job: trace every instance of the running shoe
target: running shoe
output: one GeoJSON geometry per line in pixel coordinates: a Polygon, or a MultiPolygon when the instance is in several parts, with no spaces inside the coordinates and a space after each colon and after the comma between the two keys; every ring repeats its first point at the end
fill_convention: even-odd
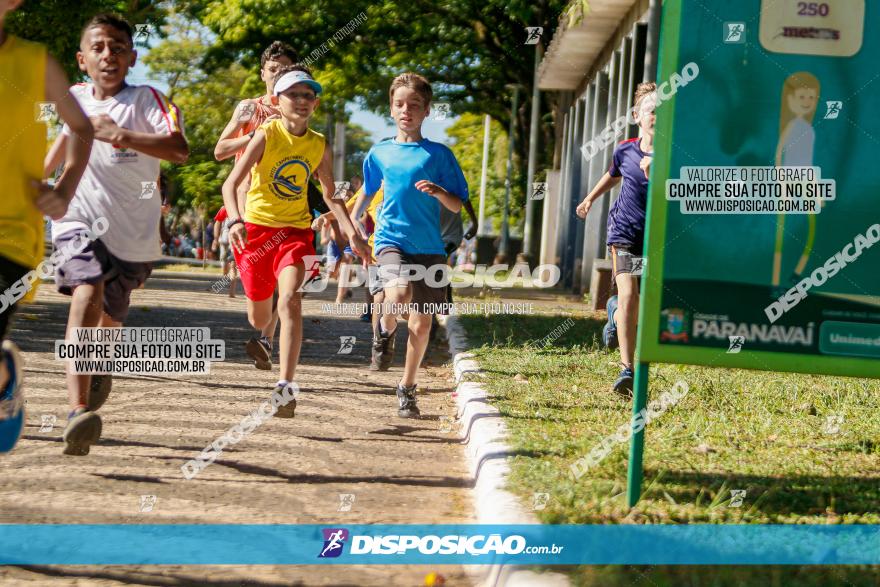
{"type": "Polygon", "coordinates": [[[246,344],[246,352],[250,358],[254,359],[254,364],[257,369],[264,370],[271,370],[272,366],[272,349],[267,337],[252,337],[246,344]]]}
{"type": "Polygon", "coordinates": [[[390,333],[374,332],[371,356],[371,364],[369,369],[373,371],[387,371],[390,367],[393,361],[395,348],[395,341],[396,329],[390,333]]]}
{"type": "Polygon", "coordinates": [[[619,344],[618,340],[616,324],[614,322],[614,314],[618,306],[618,298],[616,295],[610,297],[606,305],[607,316],[607,320],[606,324],[603,328],[603,343],[606,348],[611,349],[618,348],[619,344]]]}
{"type": "Polygon", "coordinates": [[[417,405],[415,396],[417,385],[415,384],[408,387],[398,384],[396,391],[399,403],[398,412],[398,416],[402,418],[420,418],[420,411],[417,405]]]}
{"type": "Polygon", "coordinates": [[[360,316],[360,320],[361,322],[370,323],[372,319],[372,313],[368,311],[366,312],[360,316]]]}
{"type": "Polygon", "coordinates": [[[102,407],[110,395],[112,387],[112,374],[92,374],[88,396],[87,410],[94,412],[102,407]]]}
{"type": "Polygon", "coordinates": [[[633,370],[628,367],[624,367],[621,371],[613,386],[613,391],[621,395],[628,397],[632,397],[634,375],[633,370]]]}
{"type": "Polygon", "coordinates": [[[16,444],[21,435],[25,418],[25,401],[23,393],[23,371],[19,349],[15,344],[8,340],[2,342],[2,352],[0,352],[0,360],[5,361],[8,371],[9,379],[4,389],[0,390],[0,454],[9,452],[16,444]]]}
{"type": "MultiPolygon", "coordinates": [[[[290,399],[288,403],[279,405],[275,416],[281,418],[294,418],[297,403],[295,397],[290,399]]],[[[283,382],[279,382],[275,387],[272,396],[277,393],[283,397],[290,394],[289,390],[286,394],[284,389],[293,387],[289,384],[284,384],[283,382]]]]}
{"type": "Polygon", "coordinates": [[[96,443],[100,437],[102,429],[102,421],[99,415],[82,406],[69,413],[68,422],[63,434],[63,439],[65,446],[62,454],[78,456],[88,455],[92,444],[96,443]]]}

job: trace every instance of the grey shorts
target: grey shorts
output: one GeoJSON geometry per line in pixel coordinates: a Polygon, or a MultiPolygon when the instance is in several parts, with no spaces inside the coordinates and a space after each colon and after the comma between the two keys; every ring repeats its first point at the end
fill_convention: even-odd
{"type": "Polygon", "coordinates": [[[636,277],[641,277],[643,271],[645,258],[640,254],[634,254],[630,248],[622,245],[609,245],[609,249],[612,260],[613,275],[615,278],[619,275],[624,274],[630,274],[636,277]]]}
{"type": "MultiPolygon", "coordinates": [[[[390,281],[408,274],[408,270],[401,266],[408,265],[417,265],[426,269],[436,265],[446,266],[446,256],[439,254],[408,254],[395,247],[384,247],[376,256],[378,269],[375,273],[375,279],[370,279],[370,293],[374,295],[382,291],[390,281]]],[[[428,284],[424,278],[418,278],[408,277],[409,284],[412,288],[412,296],[410,303],[417,304],[421,313],[429,313],[425,305],[431,304],[437,307],[447,302],[447,286],[438,287],[428,284]]],[[[442,277],[438,273],[435,282],[442,277]]]]}
{"type": "MultiPolygon", "coordinates": [[[[55,270],[55,280],[58,291],[65,295],[71,295],[76,286],[87,284],[91,285],[104,282],[104,310],[114,321],[123,322],[127,316],[130,302],[131,291],[141,286],[151,274],[153,263],[125,261],[114,256],[99,238],[88,243],[85,248],[55,270]]],[[[57,236],[53,241],[56,249],[63,248],[78,235],[85,235],[85,231],[74,230],[57,236]]]]}

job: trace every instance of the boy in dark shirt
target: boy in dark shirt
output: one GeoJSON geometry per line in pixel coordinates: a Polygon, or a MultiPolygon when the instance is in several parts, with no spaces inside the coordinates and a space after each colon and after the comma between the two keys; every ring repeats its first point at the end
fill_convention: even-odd
{"type": "Polygon", "coordinates": [[[607,306],[608,321],[603,332],[603,339],[607,347],[620,346],[622,370],[613,386],[614,391],[627,395],[631,394],[633,382],[633,366],[639,303],[638,277],[642,270],[649,167],[652,159],[656,96],[656,84],[651,82],[639,84],[634,99],[634,113],[641,130],[641,137],[625,140],[615,148],[610,168],[577,208],[576,212],[579,217],[586,218],[593,201],[618,184],[623,179],[621,190],[608,215],[607,230],[607,243],[612,259],[613,273],[618,295],[610,298],[607,306]]]}

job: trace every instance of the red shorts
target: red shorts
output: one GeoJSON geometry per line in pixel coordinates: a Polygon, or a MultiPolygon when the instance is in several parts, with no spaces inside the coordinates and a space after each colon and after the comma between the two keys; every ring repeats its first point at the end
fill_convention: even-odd
{"type": "Polygon", "coordinates": [[[275,228],[245,222],[247,244],[243,252],[234,254],[244,290],[247,298],[256,301],[264,300],[272,296],[277,284],[278,277],[284,268],[300,263],[306,255],[315,255],[314,243],[314,232],[310,229],[302,229],[290,227],[275,228]]]}

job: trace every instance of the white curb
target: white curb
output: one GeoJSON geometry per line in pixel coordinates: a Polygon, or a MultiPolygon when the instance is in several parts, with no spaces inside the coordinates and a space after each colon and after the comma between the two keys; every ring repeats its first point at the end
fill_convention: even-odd
{"type": "MultiPolygon", "coordinates": [[[[507,429],[498,409],[488,403],[486,390],[479,381],[482,372],[472,353],[466,352],[467,340],[463,329],[456,316],[441,316],[440,321],[445,327],[453,362],[457,414],[470,472],[475,480],[474,503],[478,524],[539,524],[537,517],[523,508],[518,498],[504,488],[509,470],[508,458],[513,454],[506,442],[507,429]]],[[[568,577],[557,573],[527,571],[515,566],[493,565],[466,566],[464,567],[481,586],[532,587],[566,587],[570,585],[568,577]]]]}

